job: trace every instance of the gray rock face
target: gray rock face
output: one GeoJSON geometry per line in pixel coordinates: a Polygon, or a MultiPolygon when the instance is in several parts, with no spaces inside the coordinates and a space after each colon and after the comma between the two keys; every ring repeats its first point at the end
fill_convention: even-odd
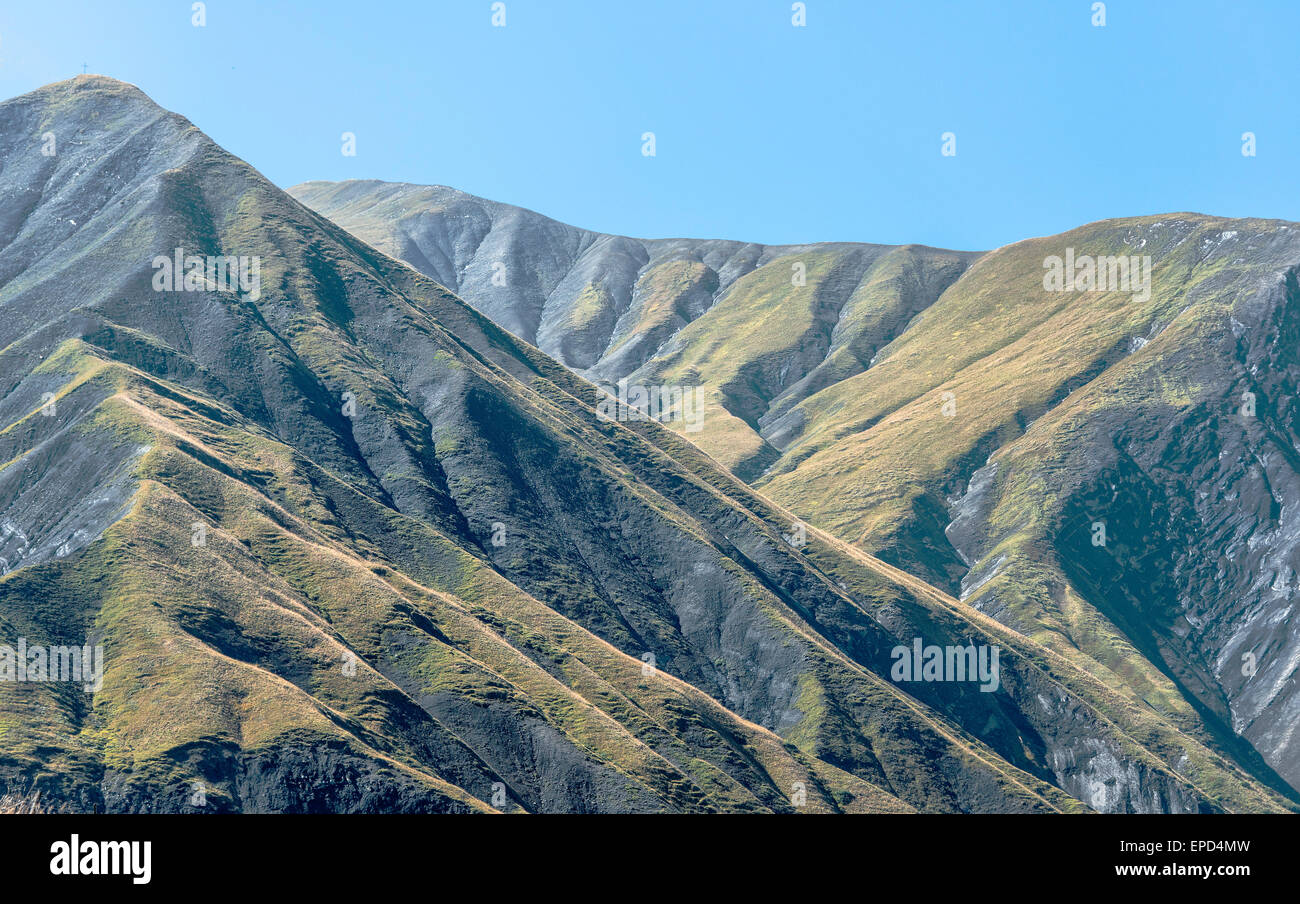
{"type": "MultiPolygon", "coordinates": [[[[1174,682],[1228,746],[1252,747],[1282,780],[1300,788],[1300,634],[1293,619],[1300,554],[1300,457],[1295,405],[1300,322],[1296,269],[1300,264],[1300,233],[1292,224],[1238,220],[1233,228],[1174,219],[1150,226],[1139,238],[1180,285],[1164,284],[1176,308],[1111,360],[1096,379],[1075,389],[971,475],[964,494],[954,501],[946,536],[970,568],[961,585],[962,599],[1021,631],[1042,620],[1022,600],[1062,599],[1072,593],[1096,609],[1127,643],[1174,682]],[[1026,510],[1025,499],[1041,498],[1042,511],[1026,510]],[[1031,559],[1037,563],[1033,582],[1022,571],[1031,559]]],[[[1089,800],[1081,785],[1071,791],[1089,800]]]]}

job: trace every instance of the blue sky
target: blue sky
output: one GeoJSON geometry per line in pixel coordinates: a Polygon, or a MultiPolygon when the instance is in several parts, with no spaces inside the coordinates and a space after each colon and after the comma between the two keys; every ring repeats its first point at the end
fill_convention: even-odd
{"type": "Polygon", "coordinates": [[[807,27],[792,27],[790,0],[506,0],[506,27],[492,27],[491,0],[206,2],[206,27],[192,27],[191,1],[63,3],[7,2],[0,11],[0,94],[7,98],[88,70],[135,83],[283,186],[310,179],[372,178],[449,185],[596,230],[650,237],[691,236],[770,242],[853,240],[983,249],[1109,217],[1177,211],[1300,219],[1300,117],[1296,116],[1300,4],[1290,1],[1114,0],[1106,4],[1106,27],[1092,26],[1092,0],[1038,0],[1034,2],[807,0],[807,27]],[[956,157],[940,155],[943,132],[956,133],[956,157]],[[342,156],[340,135],[357,135],[357,156],[342,156]],[[1243,157],[1241,134],[1256,134],[1257,157],[1243,157]],[[641,134],[656,134],[657,156],[643,157],[641,134]]]}

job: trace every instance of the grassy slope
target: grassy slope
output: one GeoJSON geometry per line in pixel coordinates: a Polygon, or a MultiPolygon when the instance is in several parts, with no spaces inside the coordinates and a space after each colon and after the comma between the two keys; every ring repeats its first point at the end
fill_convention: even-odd
{"type": "MultiPolygon", "coordinates": [[[[1094,463],[1115,457],[1102,423],[1143,422],[1219,404],[1219,388],[1203,384],[1194,351],[1221,337],[1227,304],[1255,289],[1258,276],[1249,257],[1235,260],[1207,253],[1227,231],[1276,235],[1278,223],[1181,215],[1094,224],[1060,236],[1018,243],[984,257],[880,355],[874,368],[813,395],[802,404],[809,427],[760,487],[832,533],[949,588],[968,570],[944,537],[951,504],[976,469],[990,462],[1000,480],[988,518],[989,534],[1001,539],[977,564],[982,574],[996,573],[967,598],[974,606],[996,606],[996,617],[1095,673],[1115,690],[1130,692],[1187,730],[1197,730],[1203,719],[1160,661],[1097,607],[1103,601],[1076,587],[1060,563],[1075,556],[1059,535],[1067,504],[1094,463]],[[1156,265],[1151,298],[1141,302],[1128,293],[1049,293],[1042,290],[1043,259],[1068,247],[1089,255],[1151,253],[1156,265]],[[957,416],[945,417],[945,393],[951,393],[957,416]],[[1152,340],[1135,353],[1137,338],[1152,340]]],[[[1087,544],[1087,532],[1081,528],[1074,541],[1087,544]]]]}
{"type": "MultiPolygon", "coordinates": [[[[220,806],[221,780],[195,751],[227,745],[254,751],[281,743],[344,744],[436,791],[448,803],[483,808],[497,774],[481,763],[477,800],[441,774],[453,768],[427,749],[436,725],[415,703],[427,695],[449,694],[477,708],[503,708],[551,724],[588,756],[625,776],[632,794],[669,809],[788,809],[788,787],[804,782],[810,809],[906,810],[905,804],[865,782],[796,753],[769,732],[738,718],[689,686],[663,675],[641,676],[641,662],[612,648],[504,582],[478,560],[420,524],[398,524],[392,529],[424,532],[430,576],[463,589],[464,598],[415,582],[372,550],[366,559],[352,550],[313,486],[325,483],[376,518],[404,521],[219,406],[116,365],[94,370],[116,390],[74,429],[114,433],[151,447],[138,466],[141,483],[130,513],[83,557],[13,573],[0,582],[7,617],[16,623],[32,604],[58,607],[80,588],[93,587],[99,609],[88,613],[108,649],[105,687],[89,713],[43,688],[5,687],[5,749],[38,786],[50,786],[65,768],[118,770],[139,784],[184,789],[197,777],[209,781],[220,806]],[[191,524],[211,525],[204,547],[193,547],[191,524]],[[355,677],[341,669],[348,650],[358,657],[355,677]],[[12,718],[35,709],[39,718],[12,718]]],[[[79,368],[96,354],[72,343],[56,364],[79,368]]],[[[24,627],[33,639],[51,629],[48,612],[36,611],[24,627]]],[[[470,785],[474,772],[450,777],[470,785]]]]}
{"type": "MultiPolygon", "coordinates": [[[[1100,678],[1092,674],[1096,663],[1076,658],[1075,663],[1088,669],[1088,678],[1077,686],[1085,699],[1096,699],[1109,718],[1114,718],[1108,707],[1119,706],[1124,715],[1117,724],[1140,745],[1155,745],[1162,753],[1156,760],[1185,774],[1195,775],[1198,787],[1215,789],[1209,795],[1216,798],[1240,780],[1226,777],[1219,770],[1238,771],[1206,742],[1182,735],[1183,731],[1196,732],[1199,726],[1184,707],[1152,713],[1146,710],[1149,701],[1136,694],[1104,670],[1098,670],[1100,678]]],[[[454,331],[463,336],[483,335],[483,343],[502,350],[495,360],[523,376],[517,360],[525,356],[533,369],[551,381],[567,387],[570,392],[586,397],[582,383],[526,345],[493,329],[485,320],[477,328],[472,322],[477,316],[463,310],[436,309],[438,319],[455,324],[454,331]]],[[[773,533],[788,527],[795,517],[742,490],[739,484],[720,475],[710,479],[726,492],[744,500],[746,507],[768,512],[769,528],[773,533]]],[[[688,444],[673,441],[668,447],[676,459],[695,462],[707,471],[707,462],[688,444]]],[[[868,588],[853,584],[855,594],[863,591],[876,598],[895,599],[898,591],[880,586],[880,574],[873,574],[868,588]]],[[[667,444],[669,435],[651,425],[629,424],[632,429],[652,436],[658,445],[667,444]]],[[[634,469],[644,476],[663,472],[663,462],[650,463],[639,456],[634,469]]],[[[1230,808],[1255,806],[1239,798],[1230,808]]],[[[408,272],[405,277],[418,283],[418,277],[408,272]]],[[[1053,673],[1052,680],[1059,680],[1061,676],[1053,673]]],[[[1170,695],[1178,696],[1170,686],[1170,695]]]]}
{"type": "MultiPolygon", "coordinates": [[[[1271,793],[1244,789],[1254,784],[1243,771],[1205,741],[1197,740],[1199,725],[1186,708],[1152,710],[1151,702],[1095,663],[1063,651],[1064,656],[1051,653],[929,585],[822,532],[813,529],[804,556],[839,587],[848,590],[852,610],[893,631],[899,640],[914,635],[920,623],[927,638],[968,637],[973,626],[1005,649],[1019,652],[1004,669],[1023,668],[1050,681],[1055,689],[1067,688],[1070,699],[1079,701],[1124,739],[1123,743],[1161,768],[1172,768],[1208,798],[1224,802],[1230,810],[1274,806],[1271,793]]],[[[796,520],[796,515],[750,490],[741,482],[712,467],[710,459],[695,446],[654,424],[633,422],[610,430],[616,438],[627,432],[637,432],[671,455],[671,465],[659,456],[648,458],[634,445],[633,468],[644,476],[656,476],[683,466],[717,493],[761,517],[774,547],[783,546],[776,535],[796,520]]],[[[596,398],[589,386],[520,341],[497,334],[514,347],[499,357],[509,367],[522,358],[547,381],[539,386],[549,393],[551,383],[563,387],[568,394],[553,398],[572,406],[568,393],[590,402],[596,398]]],[[[815,611],[810,614],[819,630],[836,638],[840,649],[853,649],[852,628],[845,635],[835,632],[842,615],[815,611]]],[[[817,750],[835,749],[844,743],[841,726],[829,726],[833,730],[818,729],[817,750]]],[[[989,715],[982,709],[978,718],[965,717],[974,725],[989,715]]],[[[811,692],[804,700],[812,705],[820,695],[811,692]]],[[[960,719],[964,715],[957,706],[949,714],[960,719]]],[[[790,737],[808,738],[806,731],[795,731],[790,737]]],[[[728,520],[721,514],[714,516],[715,523],[728,520]]],[[[1022,691],[1035,679],[1027,675],[1022,691]]],[[[484,321],[482,328],[492,335],[493,329],[484,321]]],[[[943,706],[942,701],[926,700],[929,704],[943,706]]]]}

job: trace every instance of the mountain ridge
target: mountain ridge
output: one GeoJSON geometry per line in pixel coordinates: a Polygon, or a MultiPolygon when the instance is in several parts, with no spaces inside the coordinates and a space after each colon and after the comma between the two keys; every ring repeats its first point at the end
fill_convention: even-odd
{"type": "MultiPolygon", "coordinates": [[[[662,371],[698,368],[700,362],[674,361],[673,354],[684,333],[705,332],[712,345],[727,346],[736,331],[736,324],[712,322],[737,304],[762,307],[765,298],[785,287],[804,298],[803,339],[824,348],[824,356],[794,364],[799,379],[786,380],[793,364],[788,360],[759,365],[760,371],[721,375],[707,390],[711,427],[694,439],[725,466],[747,478],[756,475],[779,455],[759,420],[773,418],[832,379],[863,368],[871,353],[935,298],[980,253],[950,251],[919,245],[892,246],[850,242],[771,246],[727,240],[636,239],[581,230],[537,213],[446,188],[366,181],[340,183],[303,183],[287,191],[377,247],[465,296],[492,319],[595,382],[610,386],[621,380],[662,383],[678,377],[662,371]]],[[[777,356],[790,348],[790,336],[776,335],[767,340],[777,356]]]]}
{"type": "Polygon", "coordinates": [[[1296,806],[1198,732],[940,592],[812,529],[804,547],[782,540],[793,515],[754,492],[677,434],[651,422],[606,422],[595,415],[600,391],[434,283],[296,203],[184,121],[106,79],[79,78],[0,104],[0,208],[17,212],[0,231],[0,523],[10,523],[0,586],[0,635],[47,644],[92,640],[105,648],[103,688],[89,697],[57,682],[0,682],[0,783],[71,809],[367,811],[1163,811],[1292,810],[1296,806]],[[1001,685],[991,694],[952,682],[901,687],[889,678],[892,647],[915,640],[1001,646],[1001,685]],[[152,261],[175,250],[258,259],[261,291],[155,291],[152,261]],[[52,158],[38,152],[46,130],[60,142],[52,158]]]}
{"type": "MultiPolygon", "coordinates": [[[[1019,488],[1018,515],[998,514],[1008,525],[1036,519],[1035,536],[1013,554],[985,538],[989,490],[1008,478],[997,460],[1039,432],[1133,361],[1154,355],[1167,328],[1181,317],[1217,316],[1221,335],[1242,335],[1259,315],[1218,318],[1222,298],[1257,313],[1254,293],[1273,293],[1300,261],[1289,240],[1296,226],[1281,220],[1166,214],[1098,221],[1057,236],[1025,239],[979,255],[950,282],[879,335],[870,359],[818,379],[833,342],[802,358],[808,334],[792,329],[775,348],[783,382],[770,389],[771,353],[757,346],[745,322],[799,323],[805,311],[789,289],[737,300],[721,293],[708,311],[712,332],[691,321],[630,377],[649,383],[697,385],[713,391],[705,433],[689,437],[743,479],[818,525],[1045,641],[1089,670],[1111,671],[1165,711],[1191,706],[1228,744],[1242,748],[1250,719],[1258,720],[1253,741],[1294,786],[1300,775],[1284,726],[1294,724],[1294,635],[1255,627],[1257,660],[1267,652],[1270,690],[1246,691],[1250,704],[1229,703],[1243,677],[1225,674],[1226,660],[1201,662],[1202,651],[1173,635],[1187,632],[1176,611],[1191,605],[1189,592],[1173,583],[1159,585],[1169,612],[1147,621],[1136,584],[1126,589],[1125,609],[1116,609],[1100,586],[1080,592],[1062,569],[1076,568],[1077,535],[1063,551],[1048,490],[1019,488]],[[1075,247],[1080,255],[1150,254],[1157,265],[1154,296],[1142,301],[1123,291],[1056,293],[1044,291],[1044,264],[1075,247]],[[1037,577],[1044,554],[1052,556],[1051,581],[1037,577]],[[761,435],[760,452],[743,438],[761,435]],[[1246,705],[1251,716],[1228,711],[1246,705]],[[961,373],[964,383],[943,384],[961,373]],[[726,321],[728,302],[738,310],[726,321]]],[[[329,187],[316,184],[303,197],[371,241],[392,225],[357,217],[364,202],[334,207],[329,187]]],[[[1107,568],[1117,576],[1158,567],[1162,530],[1152,527],[1107,568]]],[[[1223,588],[1203,583],[1196,592],[1223,598],[1214,622],[1240,617],[1227,614],[1253,578],[1244,574],[1223,588]]],[[[1214,523],[1239,517],[1207,510],[1179,528],[1189,537],[1209,536],[1214,523]]],[[[1279,582],[1300,566],[1293,543],[1274,554],[1279,582]]],[[[1112,456],[1091,448],[1070,466],[1087,472],[1112,456]]],[[[1289,591],[1272,608],[1245,615],[1257,626],[1278,617],[1289,591]]],[[[1206,377],[1225,386],[1234,366],[1225,361],[1206,377]]],[[[1171,383],[1153,364],[1147,371],[1151,386],[1171,383]]],[[[1288,498],[1266,489],[1276,510],[1290,511],[1288,498]]],[[[1279,432],[1295,435],[1289,407],[1279,432]]],[[[1149,407],[1139,390],[1122,404],[1149,407]]],[[[351,185],[347,192],[365,197],[367,185],[351,185]]],[[[415,210],[410,223],[439,215],[415,210]]],[[[1265,515],[1257,524],[1265,531],[1278,520],[1265,515]]],[[[1285,459],[1295,439],[1276,445],[1285,459]]],[[[1240,445],[1225,437],[1213,441],[1230,449],[1240,445]]],[[[1270,342],[1266,335],[1251,340],[1261,350],[1270,342]]],[[[1280,373],[1294,373],[1287,358],[1280,373]]]]}

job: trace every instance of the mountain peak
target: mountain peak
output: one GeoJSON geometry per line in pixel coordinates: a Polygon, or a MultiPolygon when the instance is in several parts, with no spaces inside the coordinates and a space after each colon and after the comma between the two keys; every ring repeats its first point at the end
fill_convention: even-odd
{"type": "Polygon", "coordinates": [[[83,157],[87,162],[106,149],[100,146],[105,130],[123,134],[137,130],[148,122],[165,119],[188,128],[193,126],[185,118],[165,110],[136,85],[100,75],[85,74],[48,84],[27,93],[0,103],[0,127],[5,133],[5,145],[19,146],[52,132],[57,141],[55,154],[46,149],[41,152],[49,164],[57,162],[71,145],[63,143],[90,127],[98,137],[92,143],[79,138],[76,143],[85,144],[83,157]]]}
{"type": "Polygon", "coordinates": [[[137,85],[100,74],[87,73],[47,84],[13,100],[17,101],[44,94],[94,93],[105,93],[144,101],[156,107],[158,105],[137,85]]]}

